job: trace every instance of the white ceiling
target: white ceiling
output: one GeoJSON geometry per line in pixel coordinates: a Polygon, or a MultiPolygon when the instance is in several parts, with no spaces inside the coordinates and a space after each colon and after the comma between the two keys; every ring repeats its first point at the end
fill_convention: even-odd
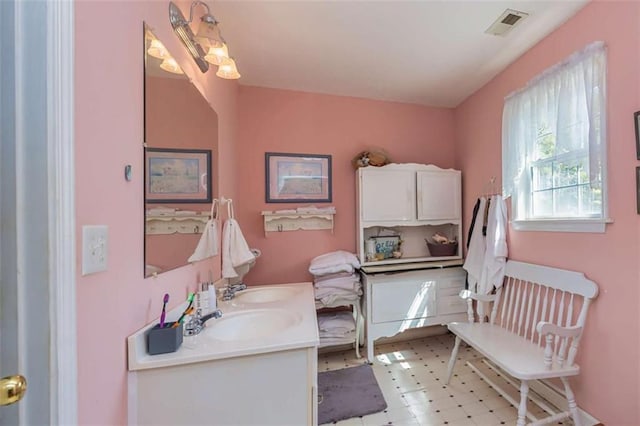
{"type": "Polygon", "coordinates": [[[239,84],[448,107],[454,107],[482,86],[518,57],[582,8],[589,0],[523,1],[448,0],[432,1],[309,1],[299,0],[277,1],[209,1],[212,13],[221,23],[221,29],[242,76],[239,84]],[[530,14],[504,38],[483,33],[507,7],[530,14]]]}

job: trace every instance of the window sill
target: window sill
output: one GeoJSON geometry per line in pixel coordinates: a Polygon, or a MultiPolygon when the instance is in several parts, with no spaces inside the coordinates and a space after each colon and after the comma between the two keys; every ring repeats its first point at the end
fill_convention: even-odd
{"type": "Polygon", "coordinates": [[[545,220],[512,220],[511,224],[514,230],[521,231],[537,231],[560,232],[574,232],[597,233],[605,233],[605,224],[613,223],[613,219],[569,219],[565,220],[553,219],[545,220]]]}

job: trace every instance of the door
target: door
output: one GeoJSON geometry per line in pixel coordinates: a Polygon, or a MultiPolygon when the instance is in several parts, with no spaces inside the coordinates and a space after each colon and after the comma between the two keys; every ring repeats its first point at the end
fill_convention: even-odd
{"type": "Polygon", "coordinates": [[[360,169],[360,213],[363,221],[390,221],[394,222],[415,220],[416,212],[416,192],[415,171],[401,170],[378,169],[370,167],[365,169],[360,169]]]}
{"type": "Polygon", "coordinates": [[[9,405],[0,405],[0,425],[55,424],[76,424],[75,334],[74,257],[68,255],[68,246],[73,247],[73,204],[69,204],[69,193],[73,192],[74,182],[67,178],[73,174],[73,141],[67,129],[74,124],[64,114],[72,108],[73,97],[67,82],[72,80],[72,73],[59,73],[61,64],[72,71],[73,31],[73,2],[0,1],[0,55],[3,65],[0,69],[0,127],[2,134],[0,149],[0,377],[25,376],[28,386],[9,380],[0,384],[0,401],[9,405]],[[71,54],[58,54],[62,44],[71,54]],[[73,334],[73,339],[63,340],[69,333],[73,334]],[[16,401],[19,393],[24,393],[22,400],[16,401]]]}
{"type": "Polygon", "coordinates": [[[461,187],[461,179],[460,172],[456,171],[417,171],[417,178],[418,206],[418,220],[429,220],[460,219],[461,187]]]}

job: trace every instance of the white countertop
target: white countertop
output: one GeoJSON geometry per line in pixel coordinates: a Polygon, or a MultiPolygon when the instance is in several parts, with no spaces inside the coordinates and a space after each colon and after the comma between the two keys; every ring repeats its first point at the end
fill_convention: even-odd
{"type": "MultiPolygon", "coordinates": [[[[216,318],[209,320],[204,330],[197,336],[185,336],[182,345],[176,352],[156,355],[149,355],[147,351],[146,332],[158,322],[153,322],[128,337],[128,370],[132,371],[172,366],[242,356],[246,356],[315,346],[319,346],[319,339],[312,282],[261,286],[250,286],[250,290],[262,288],[287,287],[295,287],[300,290],[285,299],[264,303],[242,303],[241,298],[228,301],[218,301],[218,307],[223,313],[223,317],[228,314],[250,310],[283,309],[294,314],[301,319],[298,323],[277,333],[262,337],[253,337],[249,339],[225,340],[216,339],[206,333],[208,327],[215,327],[216,318]]],[[[168,313],[167,318],[173,319],[178,317],[186,305],[182,305],[168,313]]]]}

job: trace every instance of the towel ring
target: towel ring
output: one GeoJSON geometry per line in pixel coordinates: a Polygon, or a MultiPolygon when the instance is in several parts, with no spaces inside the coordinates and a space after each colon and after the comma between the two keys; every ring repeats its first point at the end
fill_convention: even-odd
{"type": "Polygon", "coordinates": [[[213,219],[218,219],[219,211],[219,203],[218,199],[214,199],[212,203],[211,211],[210,215],[212,220],[213,219]]]}
{"type": "Polygon", "coordinates": [[[227,199],[227,208],[228,218],[230,219],[234,219],[234,211],[232,203],[232,199],[227,199]]]}

